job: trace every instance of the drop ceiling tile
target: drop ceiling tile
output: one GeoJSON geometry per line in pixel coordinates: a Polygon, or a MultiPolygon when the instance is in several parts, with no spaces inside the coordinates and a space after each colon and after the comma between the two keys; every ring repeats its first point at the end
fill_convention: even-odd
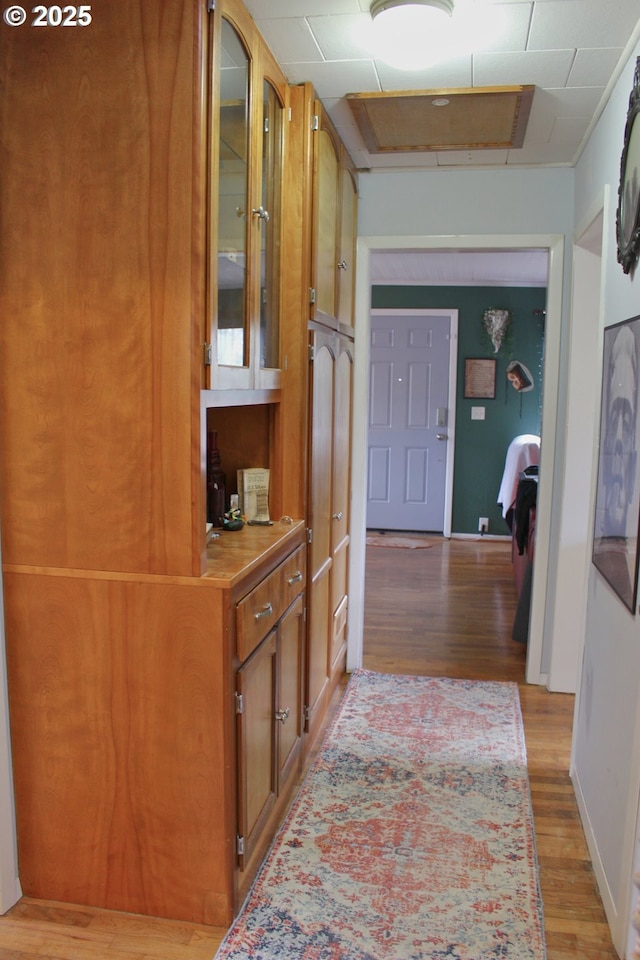
{"type": "Polygon", "coordinates": [[[554,125],[549,142],[555,145],[559,145],[571,147],[572,151],[576,151],[580,145],[589,125],[589,120],[584,118],[558,117],[554,125]]]}
{"type": "Polygon", "coordinates": [[[567,83],[569,87],[580,87],[595,86],[605,88],[623,52],[622,48],[585,49],[578,49],[567,83]]]}
{"type": "Polygon", "coordinates": [[[603,0],[562,0],[555,2],[536,2],[533,13],[529,43],[529,50],[577,48],[591,48],[624,46],[637,22],[639,13],[637,0],[615,0],[615,16],[603,16],[603,0]]]}
{"type": "Polygon", "coordinates": [[[373,58],[374,52],[374,46],[372,24],[371,18],[367,12],[352,15],[312,17],[308,19],[309,27],[315,38],[326,60],[369,59],[373,58]]]}
{"type": "Polygon", "coordinates": [[[297,17],[289,19],[272,19],[263,21],[258,24],[259,29],[263,37],[279,64],[284,65],[287,61],[298,62],[321,62],[324,58],[306,19],[297,17]]]}
{"type": "Polygon", "coordinates": [[[380,61],[375,61],[376,67],[383,91],[391,91],[437,89],[445,87],[472,87],[472,63],[470,55],[461,58],[437,64],[425,70],[417,71],[403,71],[392,67],[380,61]]]}
{"type": "Polygon", "coordinates": [[[490,3],[490,11],[492,18],[495,17],[495,34],[493,38],[484,42],[473,52],[504,51],[524,51],[526,47],[533,2],[510,3],[490,3]]]}
{"type": "Polygon", "coordinates": [[[307,17],[334,14],[358,13],[362,10],[359,0],[244,0],[245,5],[251,15],[257,21],[276,18],[307,17]]]}
{"type": "Polygon", "coordinates": [[[572,166],[575,152],[571,146],[548,143],[535,143],[531,145],[527,144],[522,148],[509,151],[508,165],[512,166],[523,165],[543,165],[572,166]]]}
{"type": "Polygon", "coordinates": [[[337,61],[318,63],[287,63],[283,68],[290,82],[297,83],[308,81],[313,85],[320,99],[340,97],[346,91],[370,92],[379,90],[380,86],[373,62],[368,59],[358,61],[337,61]]]}
{"type": "Polygon", "coordinates": [[[572,67],[575,54],[574,50],[555,50],[551,51],[508,53],[480,53],[473,56],[473,83],[477,86],[532,84],[541,87],[560,87],[565,85],[572,67]]]}

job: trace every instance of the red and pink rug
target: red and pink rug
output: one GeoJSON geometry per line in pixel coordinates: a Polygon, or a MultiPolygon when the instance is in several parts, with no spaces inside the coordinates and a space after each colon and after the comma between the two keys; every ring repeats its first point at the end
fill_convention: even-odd
{"type": "Polygon", "coordinates": [[[243,908],[216,955],[217,960],[544,960],[546,953],[521,712],[517,684],[386,675],[359,670],[352,675],[338,713],[243,908]]]}

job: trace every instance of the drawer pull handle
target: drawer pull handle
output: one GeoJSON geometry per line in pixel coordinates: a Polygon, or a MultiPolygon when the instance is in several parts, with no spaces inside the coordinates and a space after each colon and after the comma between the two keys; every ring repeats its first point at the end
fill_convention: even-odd
{"type": "Polygon", "coordinates": [[[271,602],[267,602],[261,611],[257,612],[254,616],[255,620],[259,620],[266,617],[270,616],[273,612],[273,607],[271,602]]]}
{"type": "Polygon", "coordinates": [[[343,518],[343,513],[344,512],[340,511],[339,512],[332,514],[332,518],[340,522],[343,518]]]}
{"type": "Polygon", "coordinates": [[[290,709],[291,708],[287,707],[283,710],[277,710],[275,714],[275,719],[283,723],[284,724],[290,716],[290,709]]]}
{"type": "Polygon", "coordinates": [[[288,584],[291,585],[298,583],[302,581],[302,572],[298,570],[293,576],[288,579],[288,584]]]}

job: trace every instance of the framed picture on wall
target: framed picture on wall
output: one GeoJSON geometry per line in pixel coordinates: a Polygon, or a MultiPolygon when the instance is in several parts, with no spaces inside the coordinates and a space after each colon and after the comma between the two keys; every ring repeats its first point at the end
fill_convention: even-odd
{"type": "Polygon", "coordinates": [[[603,367],[597,485],[592,559],[593,563],[621,600],[635,614],[638,586],[638,540],[640,517],[640,489],[637,462],[640,445],[638,409],[638,362],[640,358],[640,316],[605,328],[604,335],[603,367]]]}
{"type": "Polygon", "coordinates": [[[495,398],[496,376],[496,360],[480,358],[466,358],[465,365],[464,398],[495,398]]]}
{"type": "Polygon", "coordinates": [[[640,248],[640,58],[637,59],[635,69],[633,87],[629,100],[621,159],[616,222],[617,254],[618,260],[622,265],[624,273],[629,273],[635,266],[640,248]]]}

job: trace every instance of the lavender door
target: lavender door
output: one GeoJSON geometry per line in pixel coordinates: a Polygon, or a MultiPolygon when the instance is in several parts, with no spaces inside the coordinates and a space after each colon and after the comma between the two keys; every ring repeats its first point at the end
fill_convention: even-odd
{"type": "Polygon", "coordinates": [[[427,315],[371,315],[367,523],[369,529],[409,530],[443,532],[444,519],[447,467],[450,330],[451,324],[450,313],[427,315]]]}

